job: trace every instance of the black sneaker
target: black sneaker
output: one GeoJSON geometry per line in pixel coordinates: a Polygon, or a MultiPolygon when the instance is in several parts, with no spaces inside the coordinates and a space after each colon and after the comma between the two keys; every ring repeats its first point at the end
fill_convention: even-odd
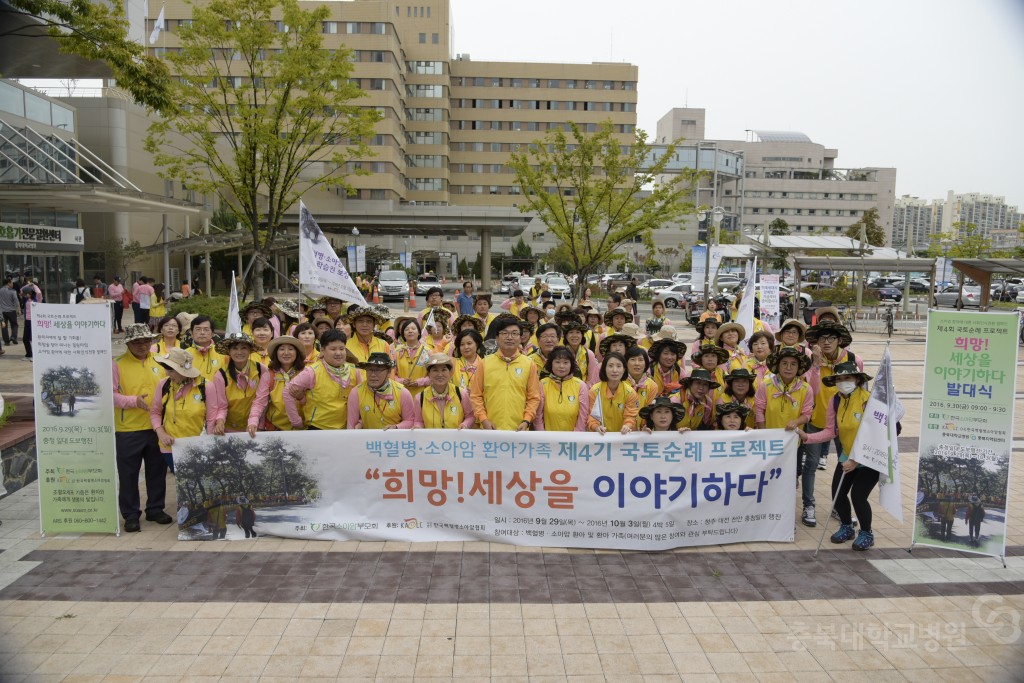
{"type": "Polygon", "coordinates": [[[174,521],[172,517],[165,512],[161,511],[151,514],[147,513],[146,516],[147,521],[149,521],[164,525],[170,524],[174,521]]]}
{"type": "Polygon", "coordinates": [[[124,522],[124,528],[125,532],[141,532],[140,521],[136,518],[132,519],[126,519],[124,522]]]}

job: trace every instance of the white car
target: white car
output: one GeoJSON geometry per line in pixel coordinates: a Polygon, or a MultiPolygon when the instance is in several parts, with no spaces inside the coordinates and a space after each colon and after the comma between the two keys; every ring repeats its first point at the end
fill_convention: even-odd
{"type": "Polygon", "coordinates": [[[692,274],[684,272],[677,272],[672,275],[671,278],[674,282],[680,283],[685,282],[691,282],[692,278],[692,274]]]}
{"type": "Polygon", "coordinates": [[[547,277],[545,281],[549,290],[556,299],[561,298],[571,298],[571,288],[566,278],[559,275],[547,277]]]}
{"type": "Polygon", "coordinates": [[[692,283],[677,283],[669,287],[655,290],[655,298],[664,302],[666,308],[676,308],[680,307],[684,300],[685,296],[693,291],[692,283]]]}

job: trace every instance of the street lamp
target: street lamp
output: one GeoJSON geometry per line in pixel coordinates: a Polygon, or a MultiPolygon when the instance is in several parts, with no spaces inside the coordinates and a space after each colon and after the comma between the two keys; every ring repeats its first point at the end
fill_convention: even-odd
{"type": "MultiPolygon", "coordinates": [[[[724,215],[724,210],[717,206],[710,209],[703,209],[698,214],[702,222],[706,222],[710,218],[714,227],[714,242],[717,243],[720,237],[719,231],[724,215]]],[[[709,291],[712,280],[710,276],[712,239],[710,229],[706,231],[705,265],[704,304],[706,309],[709,301],[709,291]]]]}
{"type": "Polygon", "coordinates": [[[353,252],[352,263],[350,263],[350,266],[354,266],[357,270],[359,264],[357,239],[360,233],[357,227],[353,227],[351,231],[352,237],[353,252]]]}

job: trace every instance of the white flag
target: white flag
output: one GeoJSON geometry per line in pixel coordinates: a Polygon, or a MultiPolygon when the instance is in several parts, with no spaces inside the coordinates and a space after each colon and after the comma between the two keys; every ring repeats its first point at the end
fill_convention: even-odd
{"type": "MultiPolygon", "coordinates": [[[[754,308],[755,288],[757,277],[757,260],[755,256],[752,268],[748,270],[748,281],[737,312],[737,322],[743,326],[746,332],[747,340],[754,333],[754,308]]],[[[742,342],[746,340],[739,340],[742,342]]]]}
{"type": "Polygon", "coordinates": [[[599,421],[602,426],[604,426],[605,422],[603,414],[603,402],[600,390],[589,415],[599,421]]]}
{"type": "Polygon", "coordinates": [[[299,264],[300,286],[305,293],[331,297],[366,306],[368,305],[349,273],[333,249],[322,231],[304,204],[300,200],[300,227],[299,264]]]}
{"type": "Polygon", "coordinates": [[[437,326],[434,317],[434,312],[433,308],[431,308],[427,318],[424,322],[423,328],[428,330],[433,329],[437,326]]]}
{"type": "Polygon", "coordinates": [[[155,23],[152,31],[149,37],[149,43],[154,44],[159,37],[162,31],[166,30],[165,13],[165,8],[162,6],[161,10],[155,23]]]}
{"type": "Polygon", "coordinates": [[[871,395],[866,404],[849,458],[862,465],[874,469],[880,473],[880,501],[883,507],[902,524],[903,520],[899,470],[899,451],[895,425],[904,415],[905,411],[894,390],[892,375],[891,355],[887,346],[879,366],[871,395]]]}
{"type": "Polygon", "coordinates": [[[231,279],[231,286],[228,311],[228,317],[225,331],[227,335],[237,334],[241,332],[241,323],[235,274],[232,270],[231,279]]]}

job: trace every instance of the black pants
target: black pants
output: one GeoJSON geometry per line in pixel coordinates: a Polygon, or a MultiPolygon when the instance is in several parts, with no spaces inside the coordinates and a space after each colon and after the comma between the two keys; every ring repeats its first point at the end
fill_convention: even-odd
{"type": "Polygon", "coordinates": [[[954,520],[941,520],[941,540],[950,540],[952,536],[952,528],[954,520]]]}
{"type": "Polygon", "coordinates": [[[245,538],[256,538],[257,534],[254,530],[253,526],[254,522],[249,522],[246,524],[242,524],[242,528],[245,533],[245,538]]]}
{"type": "Polygon", "coordinates": [[[140,308],[136,316],[136,322],[140,323],[149,324],[150,320],[150,308],[140,308]]]}
{"type": "Polygon", "coordinates": [[[134,302],[131,305],[133,313],[134,319],[134,323],[138,324],[144,321],[141,318],[141,304],[134,302]]]}
{"type": "Polygon", "coordinates": [[[147,496],[146,515],[153,515],[162,511],[165,505],[167,465],[161,453],[155,431],[151,430],[132,432],[118,432],[115,436],[119,489],[118,501],[121,514],[124,519],[137,519],[141,516],[138,480],[141,468],[144,464],[147,496]]]}
{"type": "Polygon", "coordinates": [[[877,484],[879,479],[879,472],[868,467],[859,467],[843,476],[841,463],[835,468],[832,485],[832,494],[834,499],[839,494],[836,500],[835,508],[843,524],[852,524],[851,507],[851,497],[853,509],[856,513],[862,530],[870,532],[872,528],[872,510],[868,500],[868,496],[877,484]],[[840,489],[840,481],[842,477],[842,486],[840,489]]]}
{"type": "Polygon", "coordinates": [[[119,332],[123,331],[123,320],[124,307],[122,301],[115,301],[113,306],[114,324],[114,331],[119,332]]]}
{"type": "Polygon", "coordinates": [[[969,519],[968,522],[969,537],[976,540],[980,538],[980,531],[981,521],[975,521],[969,519]]]}
{"type": "Polygon", "coordinates": [[[25,358],[33,358],[32,345],[32,329],[30,320],[26,320],[22,338],[25,350],[25,358]]]}
{"type": "Polygon", "coordinates": [[[10,343],[17,343],[18,323],[18,315],[17,311],[5,311],[3,314],[3,319],[8,323],[10,338],[10,343]]]}

